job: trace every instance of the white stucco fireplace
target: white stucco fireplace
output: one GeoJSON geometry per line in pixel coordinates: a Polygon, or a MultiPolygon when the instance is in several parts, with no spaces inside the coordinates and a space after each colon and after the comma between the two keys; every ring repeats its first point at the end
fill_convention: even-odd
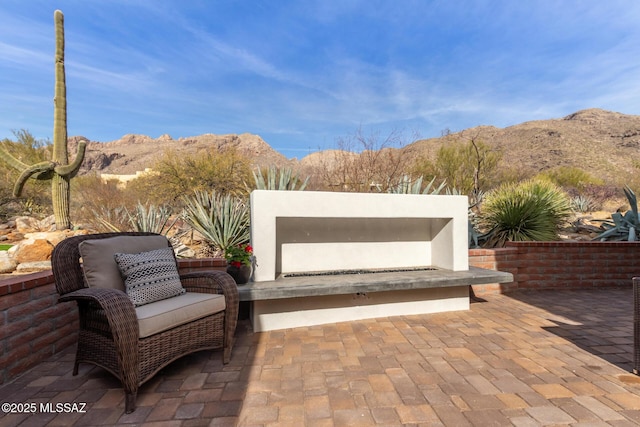
{"type": "Polygon", "coordinates": [[[510,281],[510,275],[479,277],[476,271],[470,272],[468,262],[468,203],[467,196],[386,194],[256,190],[251,193],[251,242],[256,260],[252,282],[240,288],[241,300],[252,301],[252,318],[254,330],[260,331],[376,317],[469,309],[468,284],[489,280],[510,281]]]}

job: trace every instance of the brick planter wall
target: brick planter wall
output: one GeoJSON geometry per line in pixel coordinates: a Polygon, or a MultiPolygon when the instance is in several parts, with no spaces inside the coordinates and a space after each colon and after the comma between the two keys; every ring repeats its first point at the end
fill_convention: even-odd
{"type": "Polygon", "coordinates": [[[472,287],[476,296],[520,290],[556,289],[572,289],[602,287],[631,286],[631,277],[640,276],[640,242],[509,242],[506,248],[496,249],[473,249],[469,251],[469,265],[511,272],[514,276],[514,282],[509,284],[477,285],[472,287]]]}
{"type": "MultiPolygon", "coordinates": [[[[77,307],[75,302],[57,303],[57,294],[51,271],[22,275],[0,281],[0,385],[6,382],[64,348],[75,343],[77,339],[78,321],[77,307]]],[[[223,270],[227,267],[225,259],[179,259],[180,272],[217,269],[223,270]]]]}

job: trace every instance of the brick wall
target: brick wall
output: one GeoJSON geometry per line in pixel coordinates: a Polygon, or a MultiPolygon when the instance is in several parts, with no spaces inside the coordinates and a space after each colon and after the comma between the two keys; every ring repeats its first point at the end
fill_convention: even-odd
{"type": "Polygon", "coordinates": [[[640,276],[640,242],[509,242],[505,248],[491,250],[485,249],[474,249],[469,251],[469,265],[511,272],[514,276],[514,282],[509,284],[475,285],[472,288],[476,296],[520,290],[555,289],[631,286],[631,277],[640,276]]]}
{"type": "MultiPolygon", "coordinates": [[[[77,339],[78,321],[76,302],[57,303],[57,295],[51,271],[22,275],[0,281],[0,385],[6,382],[64,348],[75,343],[77,339]]],[[[226,261],[222,259],[191,259],[179,261],[180,272],[217,269],[225,270],[226,261]]]]}

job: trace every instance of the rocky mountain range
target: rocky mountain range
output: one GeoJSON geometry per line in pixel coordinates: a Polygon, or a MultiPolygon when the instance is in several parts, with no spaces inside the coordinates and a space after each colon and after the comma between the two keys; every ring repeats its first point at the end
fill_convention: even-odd
{"type": "Polygon", "coordinates": [[[417,141],[409,146],[422,155],[434,155],[439,147],[454,140],[465,140],[476,138],[502,153],[501,166],[534,173],[560,166],[577,167],[610,183],[625,183],[628,175],[635,173],[640,165],[640,116],[624,114],[597,109],[588,109],[579,111],[562,118],[526,122],[505,128],[498,128],[491,126],[480,126],[440,137],[417,141]]]}
{"type": "MultiPolygon", "coordinates": [[[[608,182],[624,182],[626,176],[635,172],[640,165],[640,116],[589,108],[562,118],[532,121],[504,128],[489,126],[480,126],[434,138],[419,140],[397,149],[412,150],[412,155],[433,157],[440,147],[453,141],[479,140],[502,153],[502,166],[535,172],[560,166],[571,166],[578,167],[608,182]]],[[[215,135],[211,134],[175,139],[166,134],[156,139],[142,135],[126,135],[118,140],[104,143],[89,142],[81,173],[96,172],[115,174],[131,174],[152,166],[161,154],[169,150],[178,153],[193,153],[210,148],[233,147],[251,158],[257,166],[271,165],[297,167],[317,163],[321,158],[336,155],[332,150],[317,152],[299,160],[289,159],[275,150],[259,136],[247,133],[238,135],[215,135]]],[[[75,145],[81,137],[71,137],[70,142],[70,151],[75,152],[75,145]]]]}

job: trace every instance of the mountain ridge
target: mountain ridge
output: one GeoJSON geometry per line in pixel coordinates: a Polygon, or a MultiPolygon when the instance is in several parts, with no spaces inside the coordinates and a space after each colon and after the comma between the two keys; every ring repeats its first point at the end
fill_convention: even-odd
{"type": "MultiPolygon", "coordinates": [[[[591,108],[573,113],[561,118],[528,121],[503,128],[487,125],[482,125],[439,137],[416,140],[397,150],[411,150],[416,157],[423,156],[434,158],[439,148],[444,144],[476,138],[502,153],[501,167],[514,168],[533,173],[560,166],[578,167],[608,182],[619,181],[622,175],[634,173],[640,160],[640,116],[591,108]]],[[[175,139],[166,134],[154,139],[145,135],[128,134],[117,140],[106,142],[89,142],[81,173],[98,172],[116,174],[131,174],[152,166],[162,153],[169,151],[179,153],[194,153],[211,148],[233,148],[248,156],[256,166],[262,167],[270,165],[304,168],[335,156],[336,148],[311,153],[299,160],[287,158],[275,150],[258,135],[244,133],[222,135],[206,134],[175,139]]],[[[70,151],[74,151],[77,141],[84,137],[70,137],[70,151]]]]}

